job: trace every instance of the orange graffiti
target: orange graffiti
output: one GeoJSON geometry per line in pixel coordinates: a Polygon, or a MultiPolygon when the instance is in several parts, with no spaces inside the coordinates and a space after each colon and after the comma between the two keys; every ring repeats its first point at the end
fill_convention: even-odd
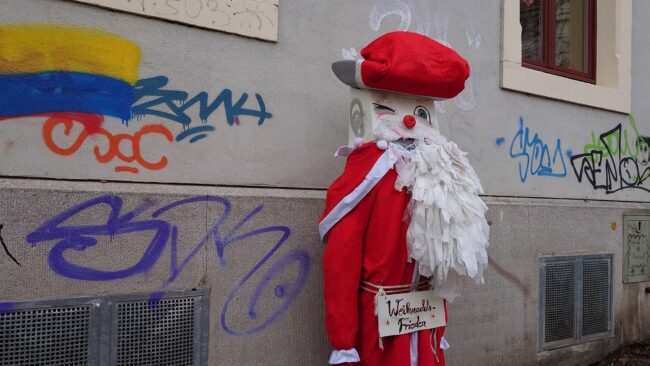
{"type": "Polygon", "coordinates": [[[136,174],[139,172],[137,168],[133,167],[125,166],[116,166],[115,169],[116,172],[128,172],[136,174]]]}
{"type": "Polygon", "coordinates": [[[12,120],[17,118],[30,117],[42,117],[66,119],[67,118],[72,119],[78,122],[83,124],[85,129],[91,134],[97,133],[101,127],[104,121],[103,115],[92,114],[88,113],[68,112],[55,112],[53,113],[44,113],[34,114],[15,116],[0,116],[0,122],[7,120],[12,120]]]}
{"type": "MultiPolygon", "coordinates": [[[[90,135],[106,137],[108,144],[107,152],[102,152],[97,144],[93,149],[96,160],[103,164],[113,161],[116,157],[121,161],[127,163],[135,162],[145,169],[154,170],[164,169],[168,162],[167,157],[163,156],[156,162],[148,161],[141,156],[141,138],[147,135],[156,134],[164,136],[168,142],[173,142],[173,136],[169,130],[162,125],[146,125],[132,135],[122,133],[114,135],[108,131],[100,127],[103,117],[97,116],[100,120],[91,122],[87,119],[80,120],[68,115],[57,114],[50,117],[43,126],[43,139],[48,148],[56,154],[67,156],[71,155],[78,151],[90,135]],[[63,132],[65,136],[70,136],[75,122],[83,123],[84,127],[71,145],[67,147],[58,145],[53,138],[53,131],[58,125],[63,125],[63,132]],[[119,148],[123,141],[129,142],[132,150],[130,154],[122,152],[119,148]]],[[[114,171],[119,172],[139,173],[138,167],[129,166],[117,166],[114,171]]]]}

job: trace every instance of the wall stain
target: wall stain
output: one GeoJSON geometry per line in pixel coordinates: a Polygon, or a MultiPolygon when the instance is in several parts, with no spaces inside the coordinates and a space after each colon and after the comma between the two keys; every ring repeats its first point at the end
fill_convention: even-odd
{"type": "Polygon", "coordinates": [[[524,283],[511,272],[505,269],[500,265],[490,256],[488,256],[488,262],[500,276],[507,280],[516,286],[522,293],[526,297],[528,297],[530,292],[524,283]]]}

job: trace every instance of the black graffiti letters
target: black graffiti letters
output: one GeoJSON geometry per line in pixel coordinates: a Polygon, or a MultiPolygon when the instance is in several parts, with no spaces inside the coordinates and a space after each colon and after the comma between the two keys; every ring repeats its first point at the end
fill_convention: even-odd
{"type": "Polygon", "coordinates": [[[17,260],[10,252],[7,246],[2,237],[1,232],[3,228],[3,226],[4,225],[0,224],[0,243],[2,246],[4,250],[7,255],[13,262],[19,266],[21,266],[21,265],[17,260]]]}
{"type": "Polygon", "coordinates": [[[600,135],[599,139],[603,148],[572,156],[571,161],[573,170],[580,183],[585,179],[591,184],[594,189],[601,189],[610,194],[624,189],[635,188],[650,192],[649,188],[644,186],[644,183],[650,175],[650,167],[637,160],[637,154],[623,154],[628,148],[622,146],[623,141],[622,127],[620,123],[616,127],[600,135]]]}

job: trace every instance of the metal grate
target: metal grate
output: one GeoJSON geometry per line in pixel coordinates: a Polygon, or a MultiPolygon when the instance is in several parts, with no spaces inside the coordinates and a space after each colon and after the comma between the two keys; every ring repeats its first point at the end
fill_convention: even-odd
{"type": "Polygon", "coordinates": [[[544,338],[544,342],[551,342],[566,339],[571,339],[575,337],[575,263],[569,262],[562,263],[550,263],[546,265],[545,309],[544,318],[545,331],[544,338]]]}
{"type": "Polygon", "coordinates": [[[89,364],[89,348],[91,309],[91,305],[80,305],[78,306],[42,308],[16,310],[0,313],[0,365],[27,366],[72,366],[89,364]]]}
{"type": "Polygon", "coordinates": [[[154,302],[145,300],[141,301],[120,302],[116,304],[117,320],[117,346],[116,365],[122,366],[133,365],[150,365],[191,366],[195,365],[195,314],[195,297],[182,297],[158,300],[154,302]]]}
{"type": "Polygon", "coordinates": [[[541,258],[540,295],[540,349],[548,350],[603,338],[613,335],[613,330],[611,324],[612,304],[611,299],[612,283],[611,278],[612,254],[596,254],[592,255],[545,257],[541,258]]]}
{"type": "Polygon", "coordinates": [[[606,259],[601,260],[589,260],[583,262],[582,311],[582,336],[592,335],[600,333],[608,332],[610,321],[609,317],[610,311],[610,285],[611,281],[610,276],[610,261],[606,259]]]}
{"type": "Polygon", "coordinates": [[[199,289],[188,291],[168,291],[162,294],[156,293],[156,301],[150,301],[151,294],[132,294],[53,300],[43,300],[8,303],[0,313],[0,366],[78,366],[82,365],[99,366],[132,365],[206,366],[207,360],[209,313],[209,289],[199,289]]]}

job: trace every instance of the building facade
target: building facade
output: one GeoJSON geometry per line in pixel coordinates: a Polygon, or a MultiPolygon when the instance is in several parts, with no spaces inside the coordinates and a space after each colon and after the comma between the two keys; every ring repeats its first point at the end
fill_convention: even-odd
{"type": "Polygon", "coordinates": [[[553,64],[529,67],[542,44],[548,45],[549,33],[522,11],[538,5],[535,0],[173,0],[173,1],[137,1],[4,0],[0,4],[0,337],[13,340],[0,346],[0,364],[34,364],[18,351],[24,346],[48,360],[45,364],[159,364],[178,358],[177,365],[326,365],[330,349],[324,329],[321,244],[316,224],[324,208],[325,189],[343,170],[344,158],[333,158],[334,150],[348,142],[349,90],[331,73],[330,62],[357,57],[359,49],[380,34],[400,29],[420,32],[452,47],[471,64],[471,75],[464,92],[454,99],[435,104],[442,133],[466,151],[485,188],[484,201],[489,205],[490,263],[484,286],[463,288],[461,296],[450,305],[447,335],[449,365],[589,365],[620,346],[650,338],[650,50],[646,46],[648,3],[642,0],[588,1],[590,7],[578,14],[566,9],[581,2],[557,2],[553,64]],[[593,33],[575,29],[571,16],[596,24],[593,33]],[[578,62],[588,82],[561,71],[578,62]],[[48,353],[48,344],[61,347],[58,362],[48,353]],[[56,343],[62,337],[75,341],[69,344],[56,343]],[[580,58],[571,47],[580,42],[580,58]]]}

